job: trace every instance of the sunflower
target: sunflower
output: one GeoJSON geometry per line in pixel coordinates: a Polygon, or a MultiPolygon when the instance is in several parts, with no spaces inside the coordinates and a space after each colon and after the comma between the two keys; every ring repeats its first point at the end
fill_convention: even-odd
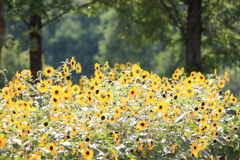
{"type": "Polygon", "coordinates": [[[223,80],[219,80],[218,85],[219,88],[223,88],[225,85],[225,80],[221,79],[223,80]]]}
{"type": "Polygon", "coordinates": [[[64,116],[64,123],[67,125],[69,125],[73,123],[74,119],[73,120],[74,116],[72,115],[68,115],[64,116]]]}
{"type": "Polygon", "coordinates": [[[108,75],[108,78],[111,80],[113,80],[115,76],[115,73],[114,72],[110,72],[108,75]]]}
{"type": "Polygon", "coordinates": [[[179,74],[178,73],[174,73],[173,75],[172,73],[172,79],[176,79],[175,80],[179,78],[179,74]]]}
{"type": "Polygon", "coordinates": [[[177,149],[178,145],[179,144],[174,144],[172,147],[172,153],[175,153],[177,149]]]}
{"type": "Polygon", "coordinates": [[[185,93],[186,91],[186,96],[190,98],[193,98],[194,97],[194,93],[195,93],[193,88],[189,87],[187,89],[186,87],[185,93]]]}
{"type": "Polygon", "coordinates": [[[193,153],[196,158],[197,156],[197,155],[200,149],[200,146],[198,144],[194,143],[191,145],[192,153],[192,155],[193,153]]]}
{"type": "Polygon", "coordinates": [[[64,75],[67,76],[69,75],[69,69],[66,63],[65,65],[64,63],[63,67],[64,75]]]}
{"type": "Polygon", "coordinates": [[[219,123],[217,122],[212,122],[211,125],[213,127],[218,127],[219,125],[219,123]]]}
{"type": "Polygon", "coordinates": [[[80,87],[77,85],[73,85],[71,90],[73,90],[71,91],[75,94],[78,94],[80,91],[80,87]]]}
{"type": "Polygon", "coordinates": [[[231,94],[229,102],[232,103],[236,103],[237,102],[237,98],[232,95],[231,94]]]}
{"type": "Polygon", "coordinates": [[[196,72],[194,71],[192,71],[190,75],[191,78],[195,78],[196,76],[196,72]]]}
{"type": "Polygon", "coordinates": [[[230,81],[230,78],[228,73],[226,71],[224,76],[226,80],[226,81],[230,81]]]}
{"type": "Polygon", "coordinates": [[[160,102],[157,106],[156,111],[157,109],[158,113],[166,113],[167,111],[167,104],[164,102],[160,102]]]}
{"type": "Polygon", "coordinates": [[[59,97],[57,98],[61,97],[62,93],[62,88],[59,86],[55,85],[54,87],[53,85],[52,92],[52,96],[55,97],[59,97]]]}
{"type": "Polygon", "coordinates": [[[109,62],[107,60],[104,65],[104,71],[106,71],[109,67],[109,62]]]}
{"type": "Polygon", "coordinates": [[[186,78],[184,82],[184,86],[190,87],[191,86],[195,83],[194,82],[193,78],[189,77],[190,78],[186,78]]]}
{"type": "Polygon", "coordinates": [[[104,78],[104,74],[101,72],[100,72],[96,74],[95,80],[99,83],[101,83],[104,78]]]}
{"type": "Polygon", "coordinates": [[[52,104],[55,106],[59,106],[60,102],[60,99],[56,97],[52,97],[52,104]]]}
{"type": "Polygon", "coordinates": [[[203,74],[200,73],[198,74],[196,79],[198,84],[202,84],[205,80],[205,78],[203,74]]]}
{"type": "Polygon", "coordinates": [[[137,93],[138,95],[138,90],[135,88],[131,88],[129,92],[129,96],[131,100],[132,99],[136,96],[137,93]]]}
{"type": "Polygon", "coordinates": [[[37,84],[37,88],[41,93],[45,93],[48,89],[49,87],[48,82],[45,80],[40,80],[40,83],[37,84]]]}
{"type": "Polygon", "coordinates": [[[53,74],[55,70],[54,71],[53,67],[47,67],[44,71],[44,75],[48,77],[52,76],[52,74],[53,74]]]}
{"type": "Polygon", "coordinates": [[[114,107],[114,116],[119,117],[123,111],[119,108],[118,107],[114,107]]]}
{"type": "Polygon", "coordinates": [[[219,113],[221,115],[224,110],[224,107],[220,105],[216,108],[217,113],[219,113]]]}
{"type": "Polygon", "coordinates": [[[119,69],[119,65],[120,67],[119,63],[115,63],[114,66],[114,70],[115,70],[119,69]]]}
{"type": "Polygon", "coordinates": [[[125,65],[123,64],[121,64],[120,67],[121,70],[124,70],[125,69],[125,65]]]}
{"type": "Polygon", "coordinates": [[[82,72],[82,68],[80,63],[78,62],[76,66],[76,72],[77,74],[82,72]]]}
{"type": "Polygon", "coordinates": [[[95,62],[94,69],[95,67],[95,71],[99,72],[100,70],[100,64],[96,63],[95,62]]]}
{"type": "Polygon", "coordinates": [[[138,64],[134,64],[133,67],[132,72],[134,77],[140,77],[141,73],[142,73],[142,69],[141,68],[138,64]]]}
{"type": "Polygon", "coordinates": [[[75,70],[76,68],[76,61],[74,57],[72,57],[70,63],[72,70],[75,70]]]}
{"type": "Polygon", "coordinates": [[[143,130],[145,130],[147,126],[147,125],[146,121],[142,120],[137,124],[138,129],[143,130]]]}
{"type": "Polygon", "coordinates": [[[53,154],[57,154],[56,147],[54,143],[52,142],[51,142],[46,145],[46,149],[52,153],[53,154]]]}
{"type": "Polygon", "coordinates": [[[127,62],[126,64],[126,68],[130,68],[132,66],[131,62],[127,62]]]}
{"type": "Polygon", "coordinates": [[[85,149],[82,153],[83,156],[85,160],[89,160],[92,159],[93,155],[94,157],[94,153],[93,150],[86,148],[88,149],[85,149]]]}
{"type": "Polygon", "coordinates": [[[150,141],[149,146],[149,150],[152,150],[154,147],[154,142],[152,141],[150,141]]]}
{"type": "Polygon", "coordinates": [[[0,149],[4,147],[6,144],[7,139],[3,137],[5,136],[4,135],[0,135],[0,149]]]}

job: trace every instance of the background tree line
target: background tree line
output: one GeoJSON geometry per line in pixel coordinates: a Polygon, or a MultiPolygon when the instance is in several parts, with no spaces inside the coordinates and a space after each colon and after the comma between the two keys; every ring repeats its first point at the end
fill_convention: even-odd
{"type": "MultiPolygon", "coordinates": [[[[93,66],[95,62],[103,64],[107,59],[112,66],[115,63],[125,63],[129,61],[133,63],[139,62],[144,69],[155,72],[161,76],[170,76],[176,67],[185,67],[187,71],[195,70],[207,73],[212,72],[214,68],[219,69],[232,67],[236,69],[239,59],[239,22],[240,14],[238,8],[240,2],[222,0],[218,1],[198,0],[197,1],[191,0],[180,1],[174,0],[167,1],[163,0],[154,0],[150,3],[146,0],[136,0],[126,1],[122,0],[108,1],[104,0],[88,1],[75,4],[71,3],[67,4],[65,0],[57,1],[46,1],[42,4],[32,3],[28,0],[23,0],[13,6],[14,2],[10,0],[7,0],[5,13],[6,21],[5,43],[3,48],[2,61],[2,68],[8,68],[10,78],[15,71],[31,67],[31,55],[36,52],[36,41],[29,36],[33,32],[41,35],[42,50],[43,58],[38,59],[41,64],[40,60],[44,59],[44,64],[56,67],[60,65],[59,62],[74,56],[83,66],[83,74],[89,76],[93,74],[93,66]],[[40,30],[39,28],[29,27],[33,13],[41,15],[41,23],[45,24],[40,30]],[[30,13],[26,12],[32,7],[43,9],[30,13]],[[38,6],[47,6],[46,10],[38,6]],[[22,6],[25,10],[19,10],[22,6]]],[[[79,77],[75,78],[75,83],[79,77]]],[[[38,23],[35,27],[39,27],[38,23]]]]}

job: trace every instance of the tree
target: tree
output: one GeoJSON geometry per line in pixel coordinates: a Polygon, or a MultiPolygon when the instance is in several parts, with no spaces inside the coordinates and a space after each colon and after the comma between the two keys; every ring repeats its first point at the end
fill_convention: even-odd
{"type": "Polygon", "coordinates": [[[152,0],[151,3],[147,0],[131,0],[127,1],[123,0],[118,0],[114,3],[108,1],[102,2],[103,8],[107,7],[116,9],[118,15],[117,17],[121,19],[119,24],[123,31],[124,39],[128,35],[128,40],[137,42],[137,45],[141,44],[142,39],[147,39],[151,43],[158,41],[166,45],[185,45],[185,49],[181,51],[185,54],[185,67],[188,72],[194,70],[203,72],[206,70],[216,68],[222,63],[229,63],[235,65],[240,58],[239,50],[240,48],[238,35],[240,31],[237,26],[240,21],[240,12],[238,8],[240,7],[240,1],[214,0],[215,1],[204,0],[152,0]],[[179,39],[173,41],[172,36],[178,34],[180,34],[179,39]]]}
{"type": "Polygon", "coordinates": [[[35,79],[38,71],[42,69],[42,33],[42,29],[48,24],[58,19],[67,13],[75,11],[80,13],[80,9],[86,8],[90,5],[98,2],[98,0],[94,0],[88,3],[85,0],[84,2],[61,0],[55,1],[45,0],[47,1],[31,0],[23,0],[19,1],[11,0],[5,0],[8,7],[6,14],[9,19],[21,19],[25,23],[28,28],[27,34],[29,34],[30,44],[30,69],[33,75],[33,79],[35,79]]]}
{"type": "Polygon", "coordinates": [[[99,54],[95,55],[95,59],[99,62],[97,63],[104,64],[107,60],[112,68],[115,63],[124,64],[128,62],[135,63],[139,62],[141,67],[145,70],[152,71],[162,76],[169,76],[173,73],[177,66],[172,64],[174,63],[170,63],[173,59],[173,54],[157,54],[161,49],[161,43],[156,43],[149,45],[144,45],[140,47],[136,48],[132,43],[124,41],[124,40],[119,38],[118,36],[121,31],[121,28],[118,28],[119,19],[116,19],[116,10],[108,10],[101,14],[100,15],[100,23],[98,27],[99,30],[103,35],[99,42],[98,46],[99,50],[99,54]],[[164,59],[164,62],[161,60],[164,59]]]}
{"type": "MultiPolygon", "coordinates": [[[[81,63],[82,69],[82,74],[88,76],[93,75],[94,69],[94,65],[96,62],[93,57],[98,53],[98,40],[102,38],[100,31],[96,28],[99,24],[99,16],[91,17],[86,16],[88,15],[78,15],[70,13],[66,15],[62,18],[60,22],[54,22],[50,24],[43,29],[43,54],[46,59],[46,63],[51,65],[54,67],[58,67],[61,61],[66,59],[70,59],[73,55],[77,61],[81,63]]],[[[79,80],[79,75],[73,76],[73,81],[76,82],[79,80]]]]}
{"type": "Polygon", "coordinates": [[[2,56],[1,58],[2,52],[3,40],[5,29],[5,23],[3,13],[3,8],[4,0],[0,0],[0,68],[1,66],[2,56]]]}

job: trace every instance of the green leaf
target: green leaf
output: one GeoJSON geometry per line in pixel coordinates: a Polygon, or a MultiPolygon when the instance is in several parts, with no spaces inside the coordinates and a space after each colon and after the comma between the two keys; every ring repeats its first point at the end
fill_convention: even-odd
{"type": "Polygon", "coordinates": [[[20,157],[15,157],[14,160],[24,160],[20,157]]]}

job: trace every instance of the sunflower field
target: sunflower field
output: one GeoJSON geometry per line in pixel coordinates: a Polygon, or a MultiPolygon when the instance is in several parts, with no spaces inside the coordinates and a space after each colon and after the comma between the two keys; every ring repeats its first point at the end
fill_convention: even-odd
{"type": "MultiPolygon", "coordinates": [[[[71,77],[72,72],[81,73],[82,69],[80,64],[74,58],[67,60],[58,68],[47,67],[44,71],[38,71],[38,79],[33,81],[30,70],[25,70],[16,73],[12,80],[5,79],[6,85],[1,89],[0,98],[0,122],[1,126],[0,135],[0,160],[7,160],[95,160],[142,160],[201,159],[212,160],[223,159],[234,160],[240,158],[240,128],[240,110],[239,103],[230,90],[223,91],[226,82],[231,80],[227,72],[222,76],[216,72],[206,75],[193,71],[188,77],[184,72],[184,68],[176,69],[171,78],[162,77],[144,70],[137,64],[115,64],[112,69],[107,62],[102,66],[96,63],[94,76],[90,78],[84,76],[80,77],[80,85],[72,84],[71,77]]],[[[5,76],[5,71],[1,70],[1,76],[5,76]]]]}

